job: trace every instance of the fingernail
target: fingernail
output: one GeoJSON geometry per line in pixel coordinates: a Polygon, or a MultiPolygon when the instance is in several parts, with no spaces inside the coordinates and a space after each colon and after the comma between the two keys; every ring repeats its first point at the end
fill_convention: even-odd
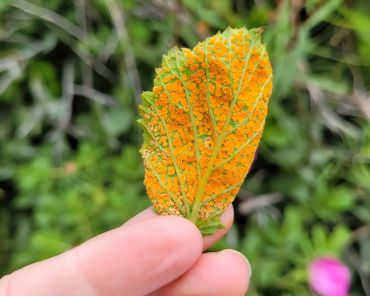
{"type": "Polygon", "coordinates": [[[252,273],[252,271],[250,263],[246,257],[241,253],[235,250],[231,249],[226,249],[220,252],[228,252],[232,253],[237,254],[241,257],[242,257],[244,261],[246,264],[247,268],[249,272],[249,277],[251,277],[252,273]]]}

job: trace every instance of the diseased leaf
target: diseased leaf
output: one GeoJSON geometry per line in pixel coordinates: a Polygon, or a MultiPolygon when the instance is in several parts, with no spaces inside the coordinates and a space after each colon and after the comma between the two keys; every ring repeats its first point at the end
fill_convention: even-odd
{"type": "Polygon", "coordinates": [[[212,235],[218,228],[224,228],[220,221],[220,215],[234,199],[249,169],[261,137],[267,113],[267,105],[272,89],[272,71],[265,45],[261,45],[261,35],[263,28],[249,30],[228,28],[224,33],[220,33],[198,44],[193,50],[172,48],[167,56],[163,56],[162,68],[156,69],[153,91],[142,93],[143,105],[139,107],[143,118],[138,121],[144,130],[144,143],[141,150],[146,172],[144,181],[149,196],[154,205],[154,211],[163,215],[182,215],[197,225],[203,235],[212,235]]]}

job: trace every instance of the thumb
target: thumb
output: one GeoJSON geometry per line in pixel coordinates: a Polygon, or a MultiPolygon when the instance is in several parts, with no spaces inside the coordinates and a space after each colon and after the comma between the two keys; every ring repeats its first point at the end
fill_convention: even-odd
{"type": "Polygon", "coordinates": [[[103,295],[120,296],[125,295],[134,296],[145,295],[163,286],[177,278],[184,273],[194,264],[201,254],[203,244],[200,232],[191,222],[183,218],[174,216],[158,216],[118,228],[93,238],[80,246],[56,257],[28,266],[4,278],[0,283],[0,295],[13,296],[19,295],[36,296],[60,296],[71,295],[88,296],[103,295]]]}

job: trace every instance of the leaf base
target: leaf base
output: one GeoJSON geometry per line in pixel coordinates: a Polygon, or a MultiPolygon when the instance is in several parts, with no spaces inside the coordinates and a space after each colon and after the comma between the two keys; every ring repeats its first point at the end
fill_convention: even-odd
{"type": "Polygon", "coordinates": [[[224,229],[226,228],[221,222],[220,216],[216,215],[204,221],[198,220],[196,223],[196,225],[200,231],[203,237],[215,234],[216,230],[220,229],[224,229]]]}

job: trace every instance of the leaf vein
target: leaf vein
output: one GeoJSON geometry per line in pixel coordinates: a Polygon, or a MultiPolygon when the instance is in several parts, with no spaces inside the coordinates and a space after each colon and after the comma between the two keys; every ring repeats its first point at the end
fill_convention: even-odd
{"type": "MultiPolygon", "coordinates": [[[[185,214],[181,206],[178,202],[173,196],[172,193],[167,190],[166,187],[161,180],[161,179],[156,172],[154,168],[151,164],[148,158],[145,158],[148,164],[151,168],[153,173],[156,177],[159,182],[164,189],[167,194],[168,194],[179,209],[181,213],[185,216],[185,214]]],[[[154,190],[153,187],[152,189],[154,190]]]]}
{"type": "Polygon", "coordinates": [[[255,137],[261,133],[264,127],[265,121],[266,120],[264,120],[258,132],[254,134],[254,136],[246,141],[244,145],[240,148],[231,156],[225,160],[223,161],[218,165],[214,167],[214,171],[215,170],[221,167],[232,160],[238,153],[246,147],[249,143],[255,139],[255,137]]]}
{"type": "MultiPolygon", "coordinates": [[[[190,98],[187,91],[185,83],[181,75],[180,71],[179,71],[178,71],[184,90],[189,108],[189,113],[193,129],[194,137],[194,143],[196,151],[196,156],[197,156],[196,160],[197,166],[198,175],[199,179],[201,175],[200,169],[200,165],[198,159],[200,158],[199,154],[198,143],[197,145],[197,140],[199,137],[197,132],[197,128],[195,123],[193,111],[191,101],[190,103],[190,98]]],[[[177,54],[175,52],[175,56],[177,68],[179,70],[179,63],[177,58],[177,54]]],[[[173,72],[166,61],[166,63],[171,72],[172,74],[173,72]]]]}
{"type": "Polygon", "coordinates": [[[207,203],[224,194],[234,189],[242,184],[244,180],[242,180],[242,181],[231,187],[230,187],[227,189],[223,191],[218,194],[210,196],[209,198],[202,202],[202,206],[207,203]]]}
{"type": "Polygon", "coordinates": [[[187,214],[189,214],[190,216],[188,201],[187,203],[187,198],[185,193],[184,186],[182,182],[182,176],[178,167],[175,159],[174,158],[174,151],[170,138],[169,132],[165,123],[158,110],[151,100],[148,100],[161,120],[162,123],[166,132],[168,140],[168,144],[170,148],[171,152],[171,158],[173,162],[174,167],[177,175],[178,175],[179,182],[183,197],[185,205],[186,205],[187,214]]]}
{"type": "Polygon", "coordinates": [[[253,108],[251,112],[250,111],[248,115],[243,122],[235,126],[233,129],[226,133],[226,135],[228,135],[232,133],[238,128],[243,125],[246,124],[252,114],[255,110],[255,109],[260,101],[261,97],[262,97],[263,93],[262,93],[264,89],[267,85],[272,77],[272,75],[270,75],[266,82],[263,86],[261,90],[260,94],[256,101],[256,102],[253,106],[253,108]]]}
{"type": "Polygon", "coordinates": [[[207,51],[207,46],[208,42],[206,39],[204,42],[205,59],[206,71],[206,78],[207,76],[206,82],[206,86],[207,94],[206,98],[208,107],[209,114],[211,119],[214,133],[215,137],[215,143],[219,135],[218,131],[217,131],[215,118],[213,112],[213,108],[212,110],[210,101],[209,82],[210,84],[209,75],[209,67],[207,51]]]}

